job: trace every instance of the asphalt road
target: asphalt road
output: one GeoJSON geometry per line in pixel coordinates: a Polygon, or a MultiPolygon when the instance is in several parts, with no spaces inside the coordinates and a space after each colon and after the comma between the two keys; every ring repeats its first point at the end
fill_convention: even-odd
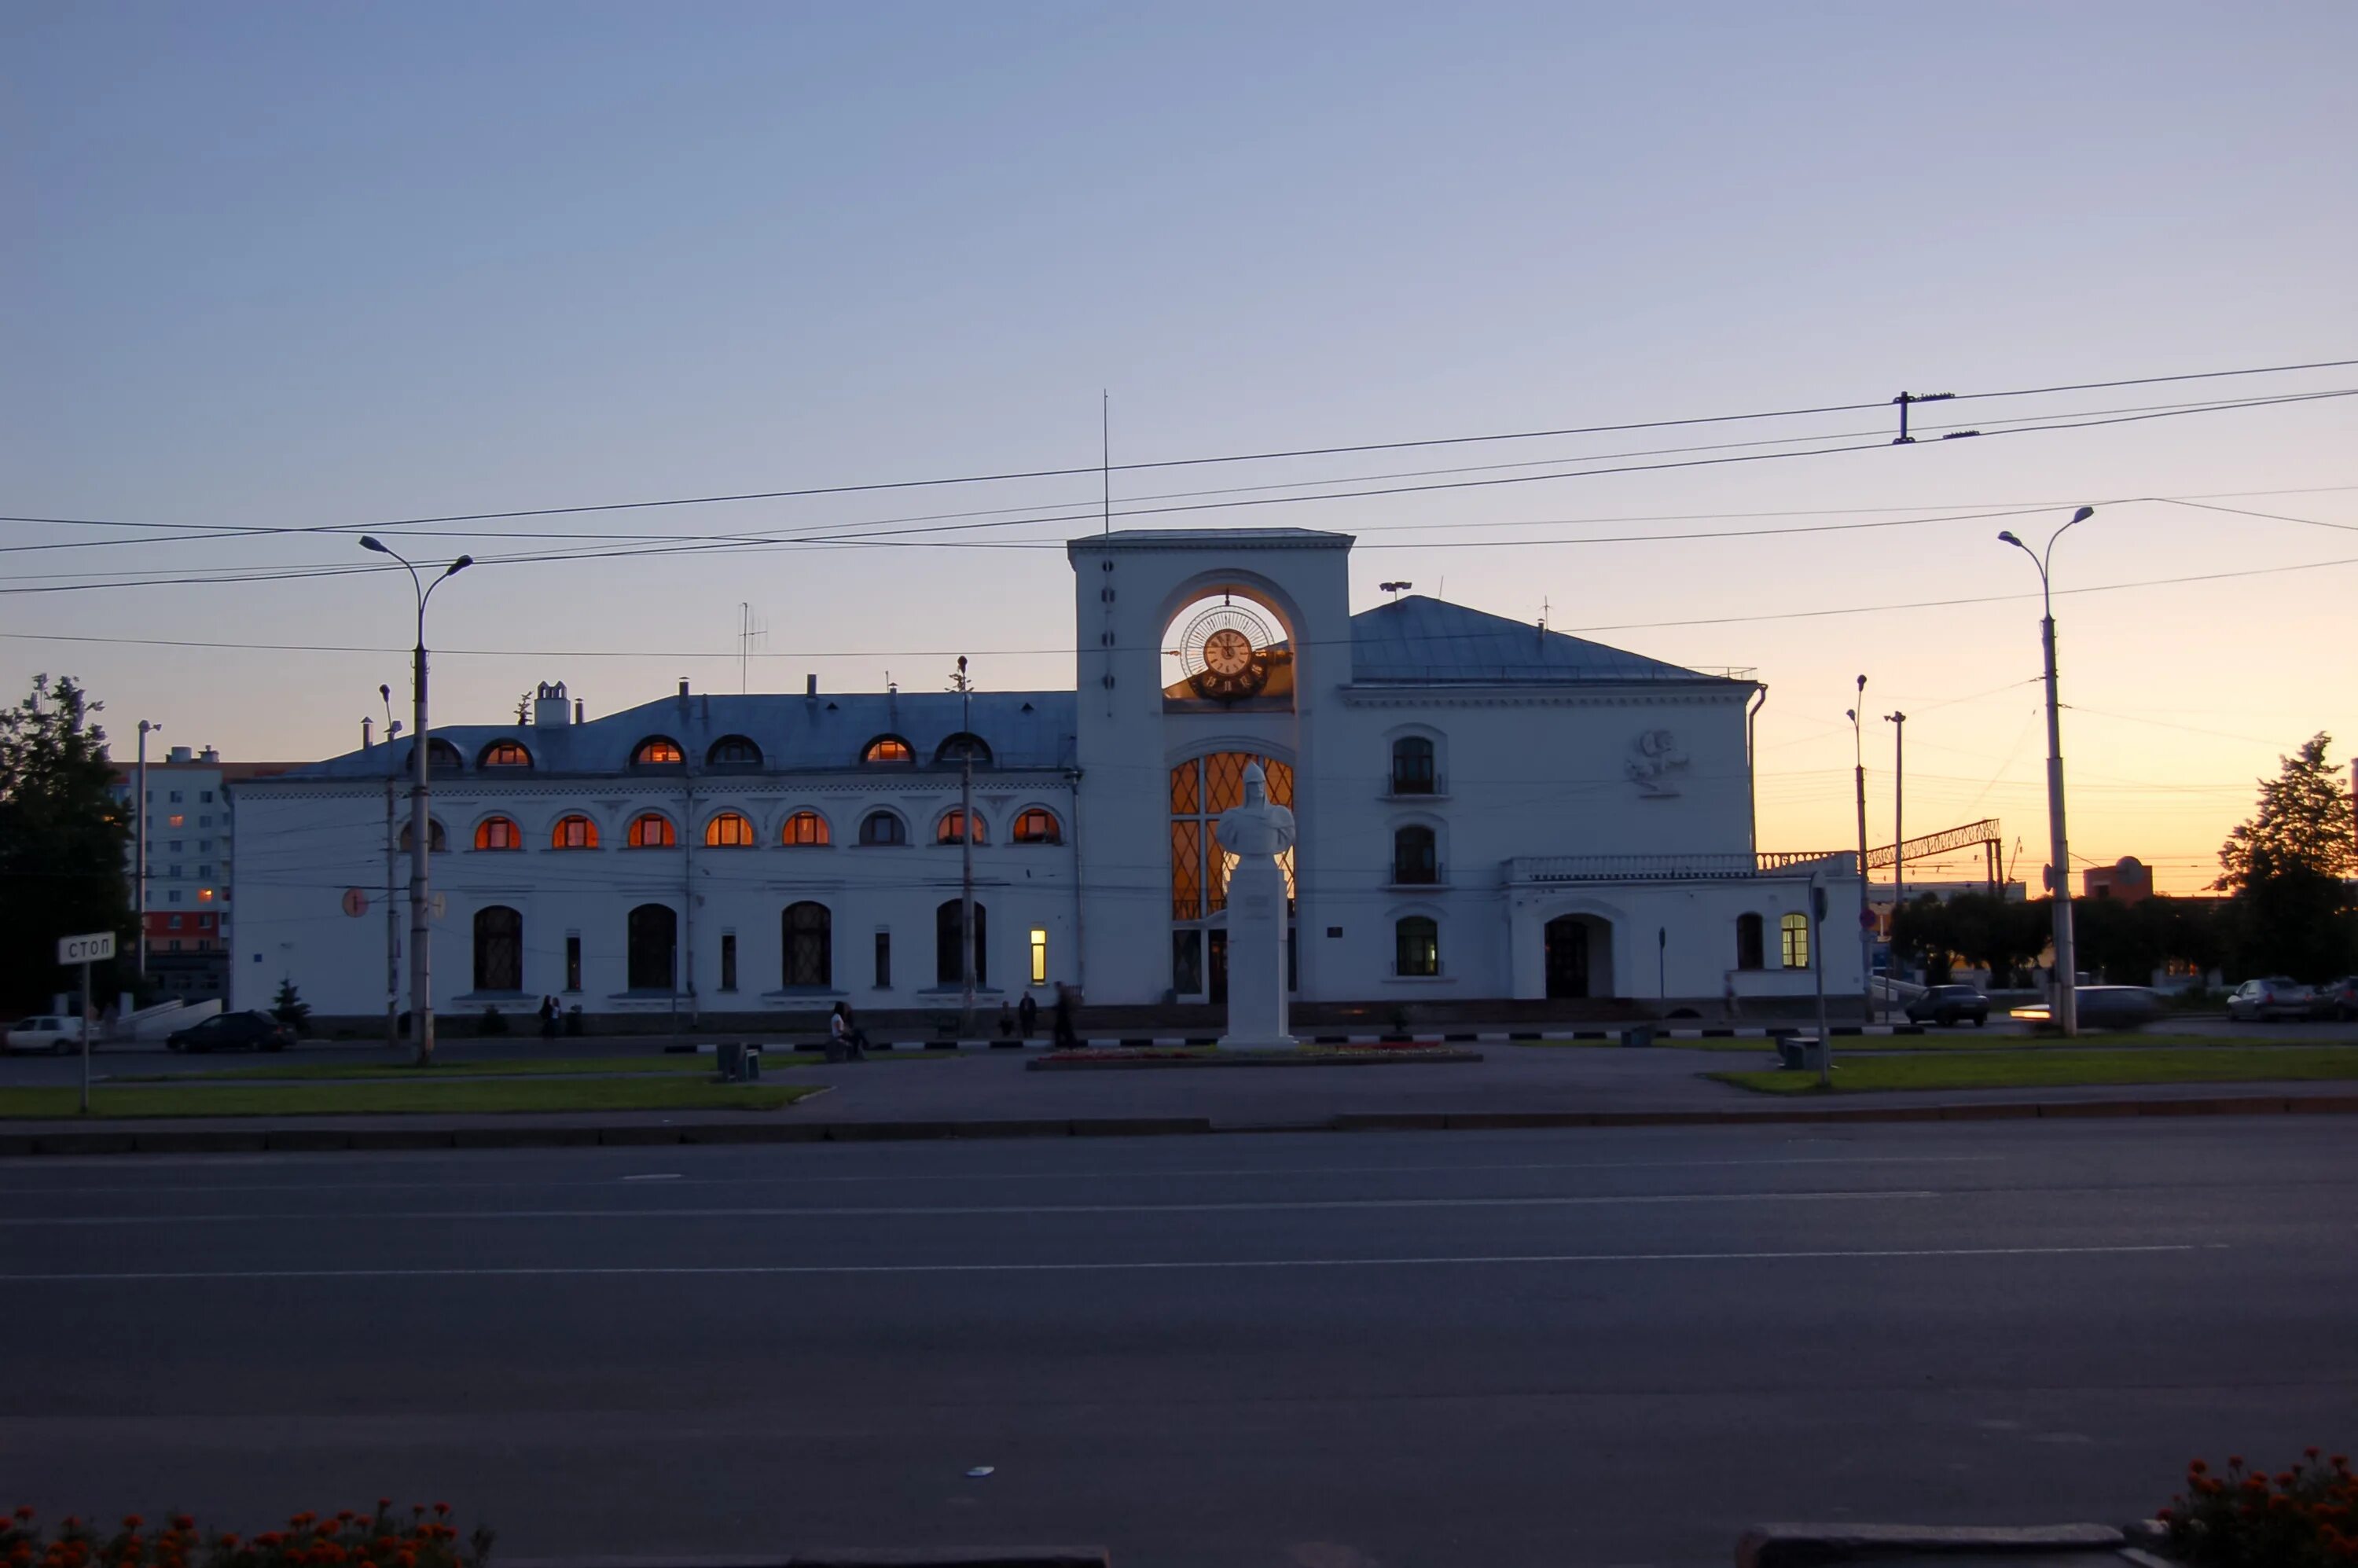
{"type": "Polygon", "coordinates": [[[1124,1564],[1721,1564],[1743,1525],[1768,1517],[2013,1522],[2138,1517],[2166,1500],[2190,1455],[2281,1463],[2306,1444],[2358,1447],[2358,1142],[2342,1117],[1219,1138],[0,1162],[0,1490],[56,1513],[190,1510],[248,1530],[297,1509],[440,1498],[499,1528],[508,1558],[781,1552],[809,1544],[1102,1543],[1124,1564]]]}

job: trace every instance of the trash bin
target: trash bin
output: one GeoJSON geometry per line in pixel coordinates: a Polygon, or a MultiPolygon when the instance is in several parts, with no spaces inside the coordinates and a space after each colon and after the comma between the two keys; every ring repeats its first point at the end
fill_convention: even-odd
{"type": "Polygon", "coordinates": [[[720,1043],[715,1046],[718,1077],[724,1082],[738,1082],[743,1079],[744,1046],[738,1043],[720,1043]]]}
{"type": "Polygon", "coordinates": [[[1650,1023],[1640,1023],[1625,1028],[1622,1032],[1621,1044],[1625,1048],[1648,1048],[1655,1044],[1656,1027],[1650,1023]]]}
{"type": "Polygon", "coordinates": [[[743,1077],[746,1082],[759,1081],[761,1076],[761,1047],[757,1044],[749,1044],[743,1047],[743,1077]]]}
{"type": "Polygon", "coordinates": [[[1779,1036],[1776,1043],[1782,1068],[1789,1070],[1819,1070],[1825,1065],[1827,1046],[1824,1041],[1816,1036],[1792,1034],[1779,1036]]]}

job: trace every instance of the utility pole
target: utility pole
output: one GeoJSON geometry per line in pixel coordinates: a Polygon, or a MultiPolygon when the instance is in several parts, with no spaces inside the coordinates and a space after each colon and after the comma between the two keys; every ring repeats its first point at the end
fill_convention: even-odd
{"type": "Polygon", "coordinates": [[[1866,781],[1863,761],[1862,703],[1867,678],[1863,673],[1857,678],[1856,706],[1845,713],[1854,724],[1855,753],[1855,783],[1860,901],[1858,923],[1862,966],[1862,1025],[1872,1019],[1874,1007],[1871,970],[1871,944],[1866,781]]]}
{"type": "Polygon", "coordinates": [[[2050,539],[2043,554],[2033,552],[2009,531],[2001,533],[2000,539],[2031,555],[2041,578],[2043,611],[2042,627],[2049,749],[2047,780],[2050,823],[2050,897],[2055,967],[2055,991],[2050,1017],[2067,1037],[2077,1035],[2076,946],[2070,883],[2071,871],[2066,827],[2064,777],[2060,740],[2057,647],[2049,569],[2054,545],[2069,528],[2093,516],[2093,507],[2082,506],[2050,539]]]}
{"type": "Polygon", "coordinates": [[[146,739],[150,732],[160,731],[162,725],[141,719],[137,727],[138,741],[135,790],[136,799],[135,861],[135,898],[136,919],[136,973],[143,986],[147,975],[148,941],[146,925],[147,865],[147,831],[146,739]]]}
{"type": "Polygon", "coordinates": [[[1887,989],[1888,1005],[1897,1003],[1901,952],[1898,939],[1898,924],[1905,903],[1903,807],[1904,800],[1904,725],[1908,716],[1898,710],[1885,718],[1895,724],[1894,907],[1893,928],[1887,989]]]}
{"type": "Polygon", "coordinates": [[[384,792],[385,819],[385,880],[384,897],[386,970],[386,1044],[388,1051],[398,1051],[399,946],[399,918],[396,902],[397,847],[395,780],[398,771],[397,753],[392,748],[401,727],[391,716],[389,685],[380,684],[380,694],[386,711],[388,762],[384,792]]]}
{"type": "Polygon", "coordinates": [[[955,685],[961,696],[961,785],[960,806],[961,874],[960,945],[962,1009],[960,1036],[969,1035],[973,1028],[976,982],[975,959],[973,847],[975,832],[971,789],[972,776],[971,682],[968,676],[967,656],[959,655],[955,685]]]}

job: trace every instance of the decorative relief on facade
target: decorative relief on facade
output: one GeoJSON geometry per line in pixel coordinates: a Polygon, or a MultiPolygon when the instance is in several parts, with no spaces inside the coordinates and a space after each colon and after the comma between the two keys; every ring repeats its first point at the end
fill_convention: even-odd
{"type": "Polygon", "coordinates": [[[1626,762],[1626,773],[1643,798],[1673,798],[1682,794],[1675,775],[1685,773],[1690,763],[1687,755],[1677,749],[1674,733],[1665,728],[1644,730],[1632,743],[1638,755],[1626,762]]]}

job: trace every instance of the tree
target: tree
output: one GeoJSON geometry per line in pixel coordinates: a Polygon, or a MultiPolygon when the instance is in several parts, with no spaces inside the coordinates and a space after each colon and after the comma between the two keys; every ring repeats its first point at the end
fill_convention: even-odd
{"type": "Polygon", "coordinates": [[[302,999],[291,978],[285,978],[274,999],[271,1016],[298,1033],[308,1024],[312,1011],[302,999]]]}
{"type": "MultiPolygon", "coordinates": [[[[134,931],[124,855],[130,834],[127,815],[112,796],[113,773],[103,730],[90,719],[101,708],[70,676],[52,681],[44,674],[20,705],[0,711],[0,1005],[10,1011],[36,1009],[79,979],[54,965],[55,941],[64,935],[113,931],[126,954],[134,931]]],[[[93,985],[114,990],[129,965],[100,966],[93,985]]]]}
{"type": "Polygon", "coordinates": [[[2028,903],[1986,893],[1961,893],[1942,903],[1927,893],[1895,914],[1894,938],[1897,947],[1926,954],[1928,977],[1945,978],[1949,971],[1947,954],[1990,972],[1994,988],[2006,988],[2015,968],[2033,962],[2047,945],[2050,910],[2045,903],[2028,903]]]}
{"type": "Polygon", "coordinates": [[[2256,814],[2233,830],[2219,852],[2223,871],[2213,887],[2234,893],[2240,933],[2238,968],[2246,974],[2284,972],[2302,979],[2323,979],[2344,971],[2358,947],[2345,879],[2358,867],[2358,824],[2353,824],[2352,793],[2328,759],[2331,736],[2320,731],[2282,762],[2278,778],[2261,781],[2256,814]]]}

